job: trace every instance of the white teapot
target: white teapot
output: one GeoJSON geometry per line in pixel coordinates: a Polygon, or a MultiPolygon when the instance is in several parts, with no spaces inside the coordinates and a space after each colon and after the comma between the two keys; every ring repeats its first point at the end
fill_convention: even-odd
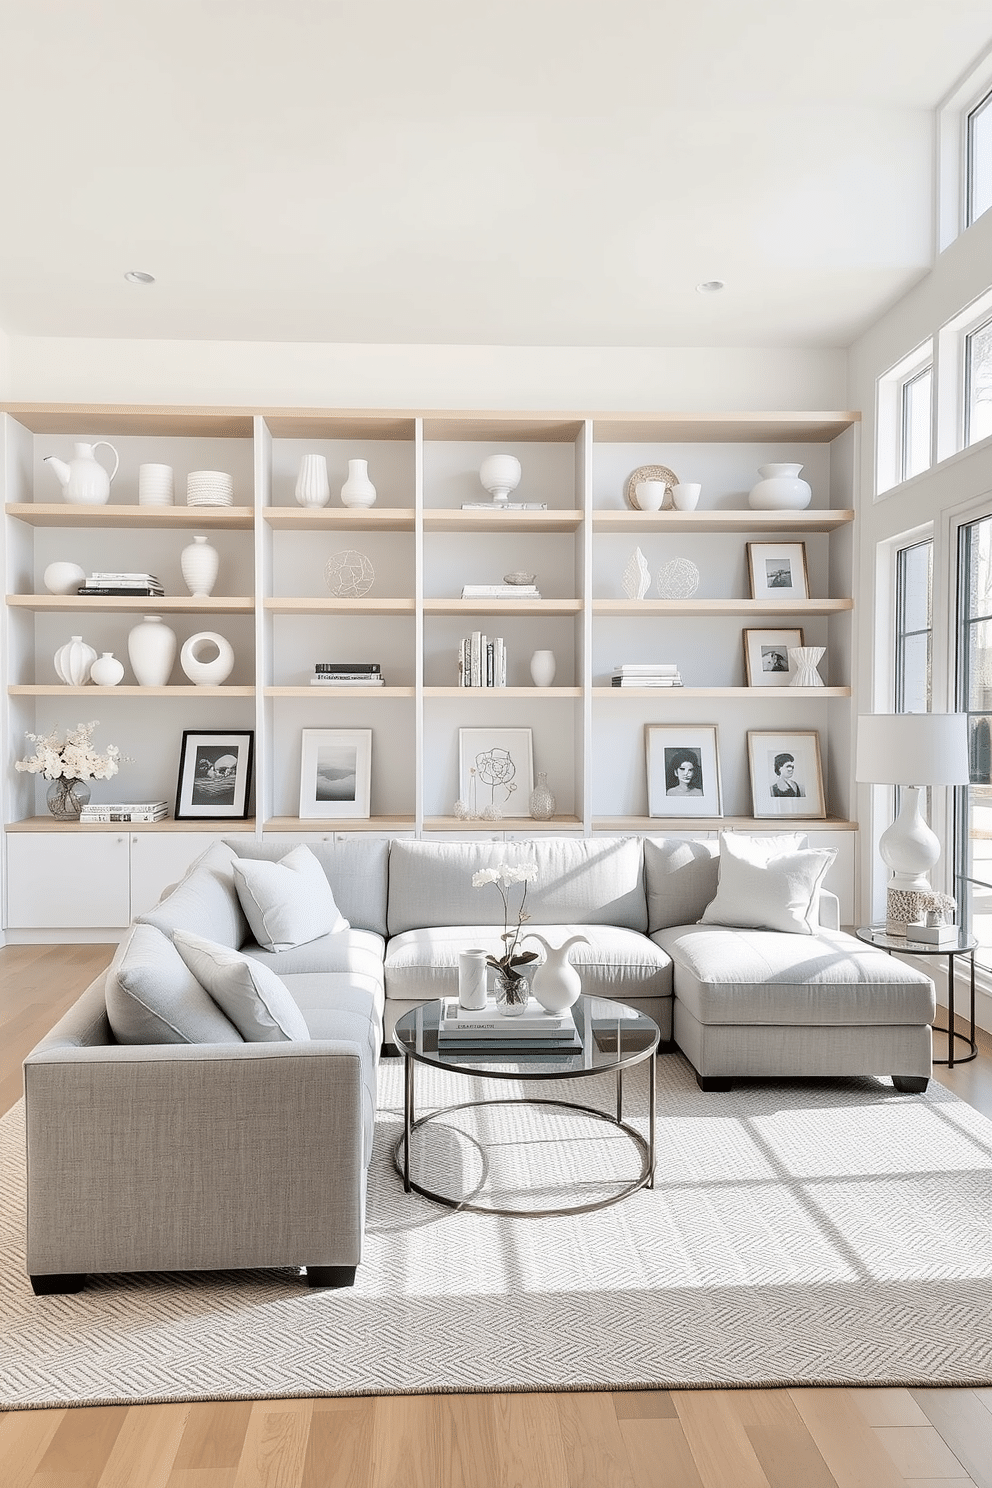
{"type": "Polygon", "coordinates": [[[108,502],[111,482],[119,466],[119,457],[115,448],[106,441],[101,440],[94,443],[74,443],[74,458],[67,463],[53,456],[46,457],[45,462],[51,466],[62,487],[65,501],[72,504],[100,505],[108,502]],[[94,450],[101,445],[111,449],[115,462],[113,471],[109,473],[96,459],[94,450]]]}

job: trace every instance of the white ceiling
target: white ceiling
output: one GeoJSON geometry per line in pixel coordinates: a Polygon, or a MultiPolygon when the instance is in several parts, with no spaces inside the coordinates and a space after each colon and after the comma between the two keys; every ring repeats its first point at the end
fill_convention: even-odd
{"type": "Polygon", "coordinates": [[[0,0],[0,113],[5,211],[0,226],[0,326],[11,334],[252,340],[560,345],[846,345],[924,272],[931,261],[933,108],[992,39],[989,0],[670,0],[175,0],[153,5],[141,0],[0,0]],[[125,269],[150,270],[158,282],[146,289],[124,283],[125,269]],[[722,295],[696,294],[697,281],[725,279],[722,295]]]}

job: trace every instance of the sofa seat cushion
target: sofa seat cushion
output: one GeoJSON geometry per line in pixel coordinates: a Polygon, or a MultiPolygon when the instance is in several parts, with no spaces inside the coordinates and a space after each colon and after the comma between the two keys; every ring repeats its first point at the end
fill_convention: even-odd
{"type": "Polygon", "coordinates": [[[383,937],[373,932],[351,929],[322,937],[285,951],[275,952],[266,950],[250,939],[239,948],[243,953],[265,964],[279,975],[336,972],[352,973],[376,977],[381,985],[384,948],[383,937]]]}
{"type": "Polygon", "coordinates": [[[152,925],[135,924],[118,948],[105,979],[105,995],[108,1020],[119,1045],[172,1044],[243,1044],[242,1035],[210,996],[186,964],[172,941],[152,925]]]}
{"type": "Polygon", "coordinates": [[[689,925],[656,932],[651,939],[673,958],[676,997],[700,1024],[789,1025],[829,1026],[932,1023],[935,1011],[934,983],[925,974],[859,942],[843,932],[821,930],[815,935],[805,936],[769,931],[689,925]]]}
{"type": "MultiPolygon", "coordinates": [[[[573,923],[539,927],[543,936],[557,946],[574,934],[584,934],[591,943],[573,946],[569,959],[581,976],[583,993],[625,1001],[626,996],[667,997],[672,993],[671,957],[639,932],[608,926],[573,923]]],[[[496,956],[502,952],[501,926],[482,924],[433,927],[406,931],[389,939],[384,967],[386,999],[421,1000],[457,994],[459,951],[477,946],[496,956]]],[[[541,951],[535,942],[525,942],[523,948],[541,951]]]]}
{"type": "MultiPolygon", "coordinates": [[[[344,973],[318,974],[288,974],[285,979],[286,988],[306,1022],[312,1040],[353,1043],[356,1047],[362,1060],[364,1149],[366,1166],[371,1155],[375,1121],[376,1073],[382,1042],[382,996],[379,988],[344,973]]],[[[320,1141],[320,1133],[303,1134],[309,1140],[320,1141]]]]}
{"type": "Polygon", "coordinates": [[[138,917],[139,922],[155,926],[170,938],[176,930],[183,930],[236,950],[251,933],[238,897],[233,870],[237,855],[224,842],[218,842],[211,845],[194,863],[179,884],[150,910],[138,917]]]}

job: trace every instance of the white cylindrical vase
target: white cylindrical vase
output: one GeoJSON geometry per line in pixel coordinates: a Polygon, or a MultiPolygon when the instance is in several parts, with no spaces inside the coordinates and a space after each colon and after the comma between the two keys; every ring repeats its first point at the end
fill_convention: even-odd
{"type": "Polygon", "coordinates": [[[752,509],[800,510],[809,506],[812,494],[810,484],[798,477],[803,465],[791,463],[775,463],[760,466],[758,472],[762,478],[749,492],[749,504],[752,509]]]}
{"type": "Polygon", "coordinates": [[[368,476],[367,461],[363,459],[349,460],[349,475],[341,491],[342,505],[353,508],[367,508],[372,506],[376,499],[376,489],[368,476]]]}
{"type": "Polygon", "coordinates": [[[459,1006],[468,1011],[480,1011],[485,1009],[487,1004],[487,953],[481,949],[470,949],[459,952],[458,982],[459,992],[459,1006]]]}
{"type": "Polygon", "coordinates": [[[216,581],[219,564],[219,556],[217,550],[210,544],[205,536],[194,536],[191,544],[183,549],[180,556],[180,562],[182,574],[192,597],[209,597],[216,581]]]}
{"type": "Polygon", "coordinates": [[[295,489],[295,497],[298,504],[305,508],[318,508],[327,506],[330,496],[326,456],[319,454],[305,454],[302,459],[295,489]]]}
{"type": "Polygon", "coordinates": [[[122,681],[125,671],[123,664],[110,652],[105,652],[93,662],[90,669],[90,680],[97,686],[111,687],[116,686],[122,681]]]}
{"type": "Polygon", "coordinates": [[[141,622],[130,631],[128,637],[128,653],[132,669],[139,685],[149,687],[163,687],[168,685],[176,654],[177,640],[175,633],[164,624],[160,616],[146,615],[141,622]]]}
{"type": "Polygon", "coordinates": [[[53,659],[56,672],[62,682],[71,686],[84,686],[90,679],[90,669],[97,656],[96,650],[83,641],[80,636],[72,636],[68,642],[58,649],[53,659]]]}
{"type": "Polygon", "coordinates": [[[191,637],[183,644],[180,654],[180,666],[187,677],[195,686],[219,686],[227,679],[234,667],[234,649],[223,635],[211,632],[200,632],[191,637]]]}
{"type": "Polygon", "coordinates": [[[531,675],[535,686],[544,688],[552,686],[556,672],[556,660],[553,650],[538,650],[533,653],[530,662],[531,675]]]}

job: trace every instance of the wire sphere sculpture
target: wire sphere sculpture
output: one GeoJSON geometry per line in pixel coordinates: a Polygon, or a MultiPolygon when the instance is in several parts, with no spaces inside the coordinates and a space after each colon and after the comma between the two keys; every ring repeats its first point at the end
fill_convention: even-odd
{"type": "Polygon", "coordinates": [[[361,598],[371,590],[375,577],[373,566],[364,555],[355,550],[344,550],[332,555],[325,566],[324,577],[332,596],[340,598],[361,598]]]}
{"type": "Polygon", "coordinates": [[[659,572],[657,579],[657,591],[660,598],[683,599],[691,597],[696,591],[700,581],[700,574],[696,565],[687,559],[675,559],[664,565],[659,572]]]}

